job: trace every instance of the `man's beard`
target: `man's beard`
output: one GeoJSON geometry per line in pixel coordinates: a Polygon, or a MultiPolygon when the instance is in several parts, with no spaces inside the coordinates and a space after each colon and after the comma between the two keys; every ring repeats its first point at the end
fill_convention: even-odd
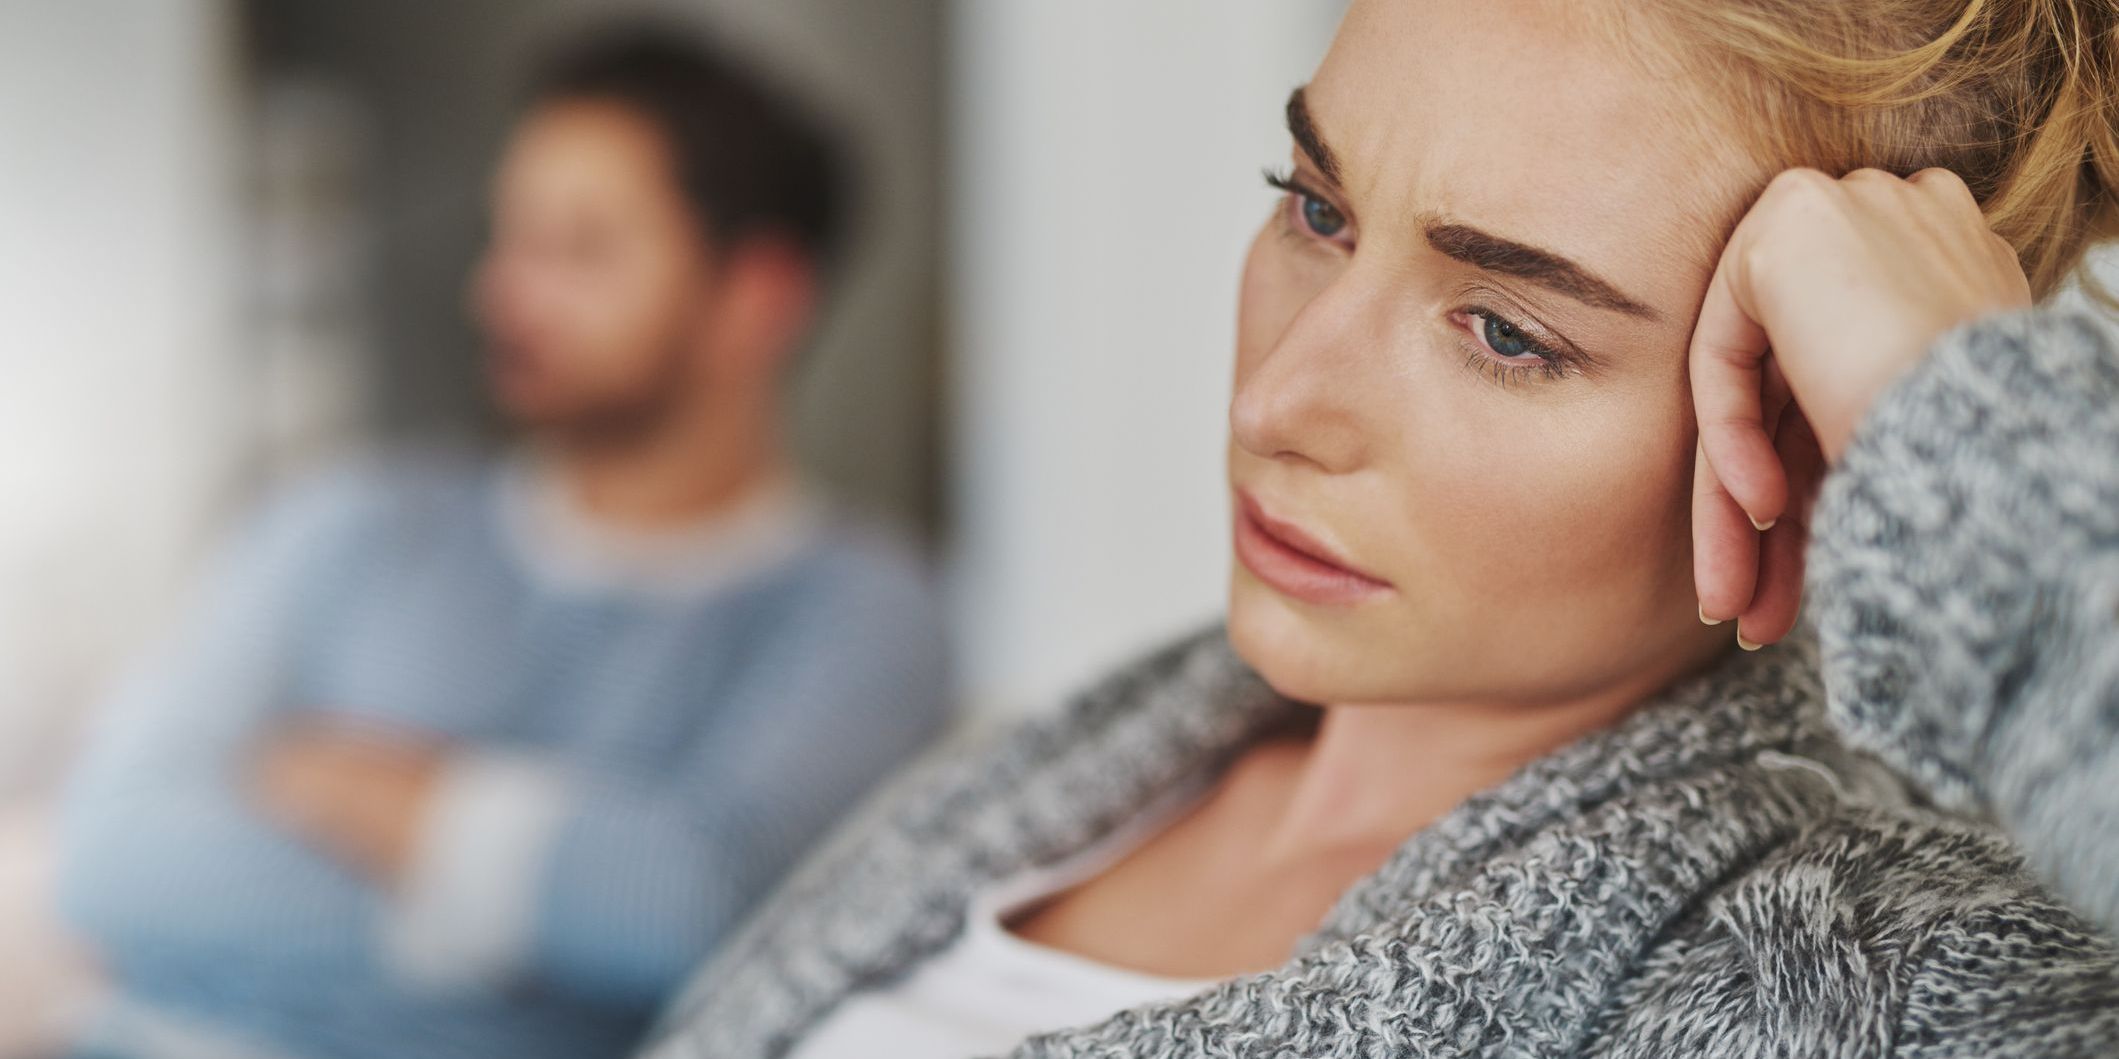
{"type": "Polygon", "coordinates": [[[633,447],[663,434],[687,414],[697,398],[690,369],[673,344],[642,379],[619,391],[591,395],[562,407],[518,417],[518,425],[532,433],[543,434],[565,445],[604,449],[633,447]]]}

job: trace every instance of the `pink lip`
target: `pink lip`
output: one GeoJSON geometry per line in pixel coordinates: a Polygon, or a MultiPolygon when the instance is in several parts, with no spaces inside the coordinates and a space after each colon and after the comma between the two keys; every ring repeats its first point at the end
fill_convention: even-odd
{"type": "Polygon", "coordinates": [[[1391,584],[1355,568],[1299,527],[1270,517],[1248,493],[1238,489],[1234,523],[1234,552],[1243,566],[1271,588],[1299,600],[1322,605],[1349,605],[1391,590],[1391,584]]]}

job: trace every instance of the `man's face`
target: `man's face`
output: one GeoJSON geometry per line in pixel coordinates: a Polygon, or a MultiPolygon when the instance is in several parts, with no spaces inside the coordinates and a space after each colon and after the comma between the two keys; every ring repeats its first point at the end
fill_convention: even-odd
{"type": "Polygon", "coordinates": [[[697,317],[713,266],[700,222],[681,194],[669,148],[653,122],[617,103],[584,100],[547,103],[521,121],[501,160],[493,196],[493,236],[474,279],[474,311],[486,338],[488,370],[496,400],[508,417],[533,428],[622,429],[654,416],[698,367],[697,317]]]}

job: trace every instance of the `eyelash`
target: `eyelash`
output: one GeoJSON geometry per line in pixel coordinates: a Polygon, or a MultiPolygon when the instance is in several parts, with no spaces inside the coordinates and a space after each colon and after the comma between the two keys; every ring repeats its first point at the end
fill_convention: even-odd
{"type": "MultiPolygon", "coordinates": [[[[1529,330],[1509,316],[1477,304],[1455,310],[1450,315],[1453,322],[1463,317],[1468,323],[1459,324],[1471,347],[1465,366],[1505,388],[1524,381],[1559,380],[1574,373],[1573,358],[1566,353],[1532,337],[1529,330]],[[1506,359],[1488,346],[1480,332],[1487,320],[1515,329],[1537,362],[1506,359]]],[[[1290,203],[1282,212],[1283,229],[1293,237],[1329,241],[1329,237],[1316,232],[1300,219],[1299,204],[1302,199],[1326,201],[1298,180],[1291,170],[1267,170],[1263,173],[1266,184],[1288,197],[1290,203]]]]}
{"type": "Polygon", "coordinates": [[[1451,317],[1467,317],[1469,322],[1464,329],[1473,348],[1467,359],[1467,366],[1486,375],[1504,388],[1518,382],[1533,381],[1533,376],[1546,380],[1559,380],[1573,374],[1573,363],[1568,354],[1532,337],[1521,325],[1499,312],[1474,305],[1455,311],[1451,317]],[[1485,321],[1489,320],[1515,329],[1534,360],[1506,359],[1487,344],[1481,333],[1485,321]]]}
{"type": "Polygon", "coordinates": [[[1302,200],[1307,199],[1330,205],[1328,201],[1301,182],[1290,169],[1277,170],[1269,169],[1263,173],[1266,184],[1282,193],[1288,200],[1287,206],[1282,213],[1284,228],[1289,235],[1329,242],[1332,238],[1312,230],[1302,219],[1299,211],[1302,200]]]}

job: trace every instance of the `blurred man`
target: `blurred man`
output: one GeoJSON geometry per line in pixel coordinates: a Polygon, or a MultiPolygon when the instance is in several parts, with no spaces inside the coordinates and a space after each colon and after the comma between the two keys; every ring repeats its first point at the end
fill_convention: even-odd
{"type": "Polygon", "coordinates": [[[711,55],[647,34],[606,40],[547,71],[498,166],[492,244],[473,285],[497,400],[529,440],[499,463],[384,463],[312,484],[268,509],[240,541],[174,646],[123,693],[79,777],[70,807],[63,898],[71,921],[98,946],[121,996],[81,1050],[98,1056],[589,1057],[622,1054],[652,1008],[825,826],[944,722],[943,646],[937,617],[911,558],[832,515],[798,485],[783,444],[782,384],[815,316],[841,213],[832,150],[793,110],[711,55]]]}

